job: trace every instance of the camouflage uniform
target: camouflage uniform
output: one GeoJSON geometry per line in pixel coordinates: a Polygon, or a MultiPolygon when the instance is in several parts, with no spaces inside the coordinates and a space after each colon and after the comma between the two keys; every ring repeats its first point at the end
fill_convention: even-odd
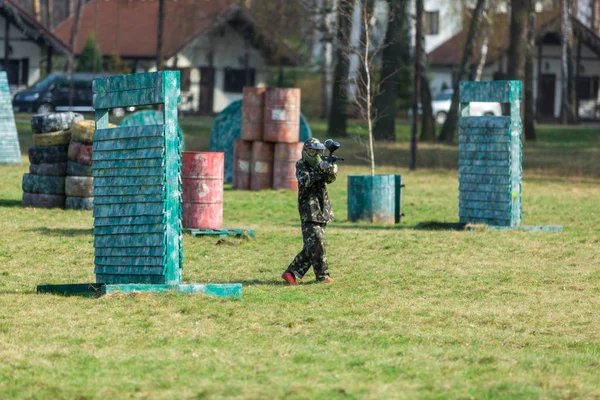
{"type": "Polygon", "coordinates": [[[288,268],[287,271],[292,273],[295,277],[301,279],[312,265],[314,269],[317,280],[326,279],[329,275],[324,239],[324,233],[327,222],[334,220],[334,216],[331,208],[326,185],[335,181],[337,175],[330,169],[322,171],[318,166],[312,167],[304,160],[299,160],[296,164],[296,176],[299,184],[298,197],[298,206],[301,219],[301,223],[304,246],[301,252],[297,255],[288,268]]]}

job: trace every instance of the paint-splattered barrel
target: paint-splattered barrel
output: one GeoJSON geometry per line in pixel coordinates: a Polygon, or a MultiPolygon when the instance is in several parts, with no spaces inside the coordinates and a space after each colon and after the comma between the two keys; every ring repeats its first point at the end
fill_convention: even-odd
{"type": "Polygon", "coordinates": [[[348,175],[348,220],[354,222],[362,220],[375,223],[392,224],[399,222],[401,213],[401,194],[400,189],[402,185],[400,175],[348,175]]]}
{"type": "Polygon", "coordinates": [[[244,87],[243,90],[242,113],[242,122],[241,139],[251,141],[259,141],[263,139],[264,116],[265,93],[266,88],[250,87],[244,87]]]}
{"type": "Polygon", "coordinates": [[[220,229],[222,226],[223,202],[224,152],[182,152],[182,205],[183,227],[189,229],[220,229]]]}
{"type": "Polygon", "coordinates": [[[249,190],[251,179],[250,168],[252,157],[252,143],[253,142],[239,139],[234,141],[234,160],[233,183],[233,188],[239,190],[249,190]]]}
{"type": "Polygon", "coordinates": [[[301,159],[302,153],[303,143],[275,143],[274,157],[273,188],[276,189],[289,189],[298,190],[298,183],[295,173],[297,161],[301,159]]]}
{"type": "Polygon", "coordinates": [[[268,189],[272,188],[273,180],[273,168],[274,148],[274,144],[263,142],[256,142],[252,142],[251,182],[251,190],[257,190],[268,189]]]}
{"type": "Polygon", "coordinates": [[[264,125],[264,141],[271,142],[281,142],[294,143],[299,141],[300,107],[300,89],[294,88],[268,88],[265,94],[264,125]]]}

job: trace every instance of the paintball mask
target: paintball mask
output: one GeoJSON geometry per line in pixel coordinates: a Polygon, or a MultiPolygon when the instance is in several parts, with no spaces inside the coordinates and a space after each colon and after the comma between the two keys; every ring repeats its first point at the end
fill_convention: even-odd
{"type": "Polygon", "coordinates": [[[322,160],[323,151],[325,150],[325,146],[316,138],[310,138],[304,142],[303,150],[302,155],[303,160],[313,167],[320,163],[322,160]]]}

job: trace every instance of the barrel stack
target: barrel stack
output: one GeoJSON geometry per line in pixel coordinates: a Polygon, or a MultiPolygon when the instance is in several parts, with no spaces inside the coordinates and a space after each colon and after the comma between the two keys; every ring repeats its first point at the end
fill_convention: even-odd
{"type": "Polygon", "coordinates": [[[22,183],[23,195],[22,204],[26,206],[41,207],[65,207],[65,183],[67,172],[68,150],[71,137],[71,126],[75,121],[84,120],[82,115],[70,112],[34,115],[31,119],[34,146],[29,148],[28,152],[30,163],[29,173],[24,174],[22,183]]]}
{"type": "Polygon", "coordinates": [[[266,88],[246,87],[243,92],[242,115],[242,129],[241,138],[234,143],[234,165],[233,188],[240,190],[259,190],[271,188],[278,189],[297,189],[297,182],[295,176],[295,164],[301,157],[302,145],[299,141],[300,133],[300,89],[292,88],[266,88]]]}

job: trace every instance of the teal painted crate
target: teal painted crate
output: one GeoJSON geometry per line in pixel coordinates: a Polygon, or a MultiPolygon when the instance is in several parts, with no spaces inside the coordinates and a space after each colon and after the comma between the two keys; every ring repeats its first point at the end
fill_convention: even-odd
{"type": "Polygon", "coordinates": [[[7,75],[5,71],[0,71],[0,164],[21,164],[22,160],[21,153],[11,100],[11,96],[8,83],[7,75]]]}
{"type": "Polygon", "coordinates": [[[182,254],[181,245],[181,136],[177,130],[177,104],[179,97],[179,73],[171,71],[137,74],[98,79],[93,82],[97,129],[94,134],[92,174],[94,178],[94,221],[95,271],[98,283],[115,284],[162,284],[177,285],[181,283],[182,254]],[[138,106],[162,103],[163,124],[157,125],[131,126],[108,129],[108,109],[115,107],[138,106]]]}

